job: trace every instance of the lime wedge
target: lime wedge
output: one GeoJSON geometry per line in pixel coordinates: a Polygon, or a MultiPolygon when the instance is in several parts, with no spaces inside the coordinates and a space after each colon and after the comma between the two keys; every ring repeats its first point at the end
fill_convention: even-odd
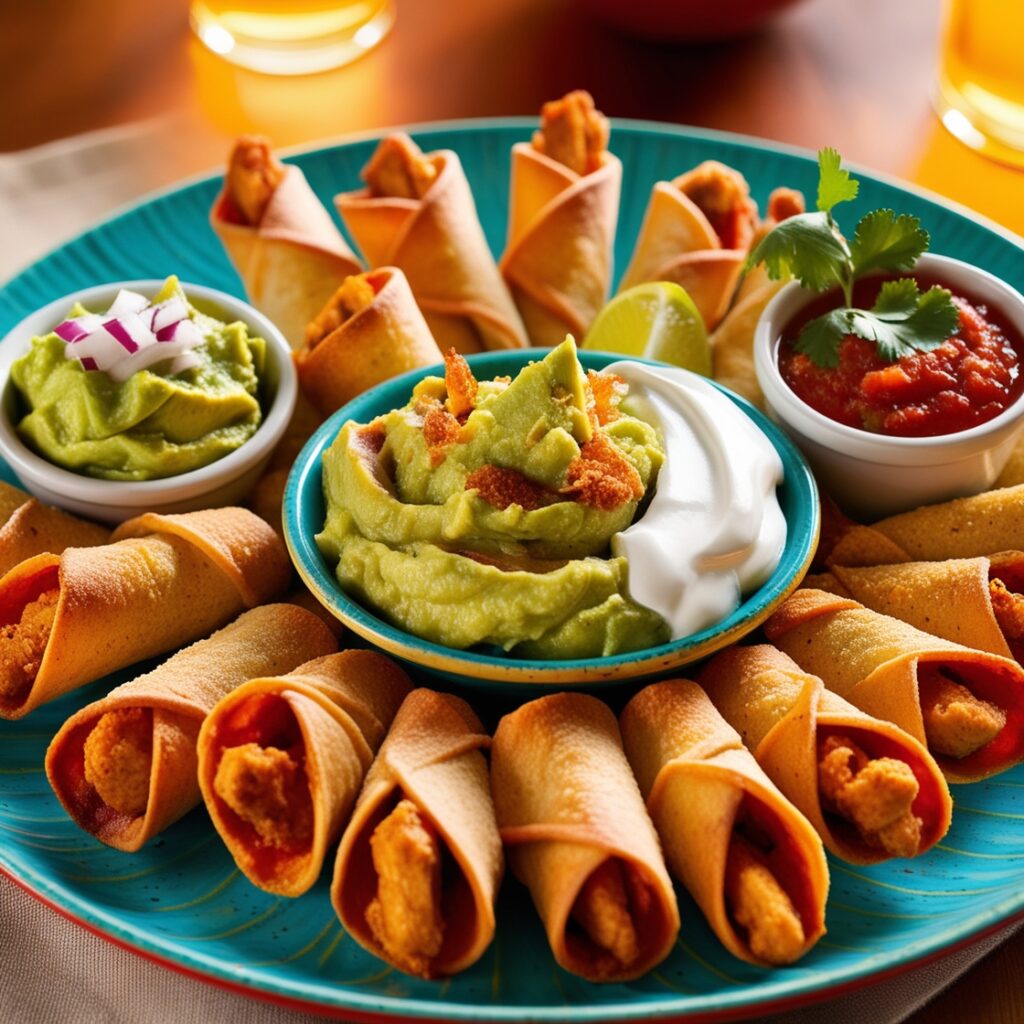
{"type": "Polygon", "coordinates": [[[635,286],[613,298],[599,313],[582,343],[583,348],[663,361],[706,376],[711,376],[711,354],[704,322],[690,296],[680,285],[670,282],[651,282],[635,286]]]}

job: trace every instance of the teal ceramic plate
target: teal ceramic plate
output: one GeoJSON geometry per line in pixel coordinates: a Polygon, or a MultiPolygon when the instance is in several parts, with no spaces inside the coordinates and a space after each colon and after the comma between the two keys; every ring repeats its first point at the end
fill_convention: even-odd
{"type": "MultiPolygon", "coordinates": [[[[284,502],[285,535],[292,559],[306,585],[342,621],[365,640],[445,681],[500,692],[538,695],[546,689],[602,686],[616,681],[657,676],[707,656],[750,633],[798,586],[812,560],[817,541],[820,517],[816,484],[801,454],[783,432],[745,400],[722,388],[768,436],[782,460],[785,480],[777,495],[788,526],[785,548],[771,577],[720,623],[687,637],[643,651],[600,658],[543,661],[509,656],[498,648],[458,650],[423,640],[373,614],[343,591],[313,540],[325,522],[322,457],[348,419],[363,423],[406,403],[415,383],[431,372],[443,376],[443,365],[428,371],[415,371],[391,380],[359,396],[328,419],[300,453],[288,481],[284,502]]],[[[498,351],[469,357],[470,365],[480,380],[517,373],[530,360],[544,356],[541,350],[498,351]]],[[[581,350],[583,367],[600,370],[621,357],[581,350]]]]}
{"type": "MultiPolygon", "coordinates": [[[[682,897],[683,931],[671,958],[641,980],[627,985],[592,986],[556,969],[526,893],[509,879],[500,898],[498,939],[473,970],[440,985],[408,979],[368,955],[343,934],[328,905],[327,880],[293,903],[262,894],[240,877],[201,810],[192,813],[136,855],[117,854],[79,832],[63,815],[41,772],[45,746],[63,719],[128,673],[67,696],[18,723],[0,723],[0,868],[36,895],[89,928],[169,966],[266,998],[353,1019],[384,1016],[469,1021],[598,1021],[683,1018],[690,1021],[749,1016],[836,995],[947,951],[1024,912],[1024,766],[987,783],[957,787],[953,828],[943,843],[919,860],[858,869],[833,862],[827,935],[809,956],[792,968],[772,971],[743,965],[722,952],[689,899],[682,897]]],[[[104,281],[180,273],[184,278],[241,295],[240,285],[207,226],[206,213],[218,188],[212,177],[149,199],[88,232],[24,271],[0,290],[0,336],[31,310],[71,290],[104,281]]],[[[620,122],[613,131],[613,148],[623,161],[625,182],[616,261],[624,267],[652,183],[710,157],[732,164],[746,175],[760,203],[778,183],[814,191],[817,170],[808,155],[753,141],[662,126],[620,122]]],[[[934,250],[976,263],[1024,290],[1024,254],[1017,239],[933,198],[863,175],[859,210],[885,205],[919,215],[931,232],[934,250]]],[[[413,131],[425,147],[451,146],[460,153],[479,203],[485,229],[494,249],[500,248],[505,222],[509,146],[530,136],[531,119],[434,126],[413,131]]],[[[375,143],[366,139],[302,154],[296,158],[323,199],[355,182],[375,143]]]]}

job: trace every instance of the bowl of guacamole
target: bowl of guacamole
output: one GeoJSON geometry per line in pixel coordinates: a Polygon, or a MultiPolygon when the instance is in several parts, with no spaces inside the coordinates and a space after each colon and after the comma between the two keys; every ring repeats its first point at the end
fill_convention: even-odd
{"type": "Polygon", "coordinates": [[[285,539],[302,579],[326,607],[359,636],[430,673],[464,684],[531,689],[606,682],[661,674],[733,641],[762,621],[802,578],[817,536],[818,506],[812,479],[800,455],[777,429],[740,399],[730,396],[765,431],[786,466],[779,499],[790,527],[782,556],[770,578],[715,627],[674,641],[662,616],[630,598],[628,561],[612,553],[612,538],[644,514],[669,453],[658,430],[622,401],[621,381],[602,371],[619,357],[576,350],[571,341],[555,348],[484,353],[393,379],[359,397],[328,420],[302,451],[289,478],[284,509],[285,539]]]}
{"type": "Polygon", "coordinates": [[[247,304],[224,293],[171,279],[120,282],[88,289],[57,300],[16,325],[0,346],[0,442],[17,477],[40,499],[104,521],[117,522],[145,510],[182,511],[237,502],[251,489],[287,426],[296,401],[296,380],[288,346],[272,323],[247,304]],[[121,341],[120,358],[100,368],[94,358],[79,353],[97,351],[87,335],[76,349],[75,334],[99,324],[121,341]],[[161,332],[161,341],[172,342],[147,356],[138,341],[143,320],[148,329],[157,310],[177,310],[176,320],[161,332]],[[126,295],[147,306],[136,315],[109,315],[124,306],[126,295]]]}

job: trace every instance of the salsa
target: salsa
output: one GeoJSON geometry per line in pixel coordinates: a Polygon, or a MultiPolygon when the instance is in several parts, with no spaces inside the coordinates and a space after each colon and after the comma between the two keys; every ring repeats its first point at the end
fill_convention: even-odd
{"type": "MultiPolygon", "coordinates": [[[[961,431],[993,419],[1011,405],[1024,390],[1021,362],[1024,338],[994,310],[954,290],[953,297],[959,311],[959,326],[946,342],[932,351],[916,353],[891,362],[880,356],[874,343],[848,334],[838,346],[839,367],[821,367],[795,350],[793,343],[804,324],[838,305],[835,293],[823,296],[808,306],[785,328],[779,351],[779,368],[785,382],[803,401],[828,418],[845,425],[892,436],[917,437],[942,435],[961,431]]],[[[869,308],[885,278],[875,277],[858,281],[854,288],[854,305],[869,308]]],[[[943,283],[914,275],[922,289],[943,283]]]]}

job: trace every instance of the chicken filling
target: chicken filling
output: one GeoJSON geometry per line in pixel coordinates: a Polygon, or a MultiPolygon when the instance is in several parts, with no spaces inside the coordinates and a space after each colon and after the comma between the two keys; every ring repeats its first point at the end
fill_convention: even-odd
{"type": "Polygon", "coordinates": [[[401,799],[396,806],[375,828],[370,838],[372,863],[377,876],[377,892],[366,911],[366,920],[374,936],[389,958],[406,971],[424,977],[429,976],[431,962],[441,951],[444,935],[444,922],[441,906],[442,848],[437,831],[411,800],[401,799]]]}
{"type": "Polygon", "coordinates": [[[782,965],[795,961],[804,952],[805,936],[802,921],[790,897],[773,873],[765,857],[757,847],[738,832],[734,832],[728,854],[725,876],[725,902],[734,922],[744,931],[752,954],[766,963],[782,965]]]}
{"type": "Polygon", "coordinates": [[[51,589],[44,592],[24,606],[19,621],[0,627],[0,698],[7,702],[19,702],[35,679],[48,643],[56,611],[59,594],[59,589],[51,589]]]}
{"type": "Polygon", "coordinates": [[[748,183],[738,172],[716,161],[706,161],[679,179],[678,187],[704,214],[725,249],[743,249],[749,246],[754,236],[757,224],[757,206],[750,197],[748,183]]]}
{"type": "Polygon", "coordinates": [[[259,224],[274,193],[284,177],[286,168],[273,154],[268,140],[258,136],[243,136],[236,143],[230,156],[226,178],[226,192],[234,208],[246,224],[255,226],[259,224]]]}
{"type": "Polygon", "coordinates": [[[414,199],[421,199],[437,178],[438,169],[408,136],[399,133],[387,137],[380,143],[369,163],[363,171],[363,178],[372,196],[414,199]]]}
{"type": "Polygon", "coordinates": [[[1024,596],[1009,589],[1001,578],[991,578],[989,586],[990,596],[994,614],[1000,629],[1008,641],[1024,641],[1024,596]]]}
{"type": "Polygon", "coordinates": [[[313,348],[340,326],[373,303],[376,293],[367,276],[363,274],[356,274],[346,278],[328,301],[326,305],[306,327],[306,342],[309,348],[313,348]]]}
{"type": "Polygon", "coordinates": [[[313,810],[304,768],[290,751],[251,742],[223,750],[214,778],[214,791],[236,815],[253,828],[264,845],[278,849],[309,843],[313,829],[313,810]]]}
{"type": "Polygon", "coordinates": [[[602,166],[609,135],[609,122],[595,107],[592,97],[586,91],[576,90],[557,100],[545,103],[541,112],[541,127],[534,135],[532,142],[535,149],[580,175],[591,173],[602,166]]]}
{"type": "Polygon", "coordinates": [[[582,887],[572,907],[571,915],[593,944],[606,953],[611,959],[610,969],[630,967],[641,955],[640,941],[636,921],[649,907],[651,899],[649,891],[634,868],[614,858],[609,858],[590,875],[582,887]]]}
{"type": "Polygon", "coordinates": [[[818,745],[818,780],[823,807],[852,823],[866,844],[881,848],[892,857],[914,857],[920,848],[922,822],[911,810],[919,791],[919,784],[910,766],[902,761],[890,757],[871,758],[847,736],[831,735],[818,745]]]}
{"type": "Polygon", "coordinates": [[[134,817],[145,813],[148,802],[153,751],[153,731],[151,710],[144,708],[125,708],[107,712],[101,716],[85,740],[84,749],[84,771],[86,779],[94,788],[101,799],[112,809],[122,814],[134,817]]]}
{"type": "Polygon", "coordinates": [[[974,695],[949,669],[923,666],[919,676],[919,692],[927,744],[932,752],[958,759],[966,758],[988,744],[1001,732],[1006,723],[1006,713],[995,705],[974,695]]]}

